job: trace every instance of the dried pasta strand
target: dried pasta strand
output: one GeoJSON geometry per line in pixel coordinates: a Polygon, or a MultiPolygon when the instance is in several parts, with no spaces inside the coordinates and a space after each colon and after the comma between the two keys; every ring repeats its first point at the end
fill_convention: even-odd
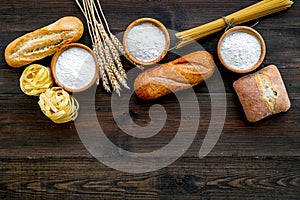
{"type": "Polygon", "coordinates": [[[184,31],[175,34],[179,41],[176,46],[176,48],[180,48],[193,42],[193,41],[201,39],[211,34],[215,33],[224,29],[227,25],[225,19],[229,20],[233,19],[235,25],[241,24],[250,21],[284,10],[292,6],[293,1],[289,0],[263,0],[261,1],[224,17],[200,26],[184,31]]]}
{"type": "Polygon", "coordinates": [[[50,68],[37,64],[31,64],[24,70],[20,78],[20,87],[22,91],[26,94],[30,96],[38,96],[52,86],[54,83],[53,78],[52,80],[51,72],[50,68]]]}
{"type": "Polygon", "coordinates": [[[65,123],[70,121],[74,121],[77,118],[78,114],[79,105],[76,99],[60,87],[53,87],[49,89],[48,89],[43,93],[40,95],[38,103],[43,113],[55,123],[65,123]]]}

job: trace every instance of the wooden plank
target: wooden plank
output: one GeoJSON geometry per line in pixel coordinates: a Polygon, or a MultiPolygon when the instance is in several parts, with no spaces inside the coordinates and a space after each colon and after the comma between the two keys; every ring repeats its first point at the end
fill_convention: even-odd
{"type": "MultiPolygon", "coordinates": [[[[189,149],[179,159],[169,166],[155,172],[140,174],[123,173],[110,168],[95,159],[86,149],[77,133],[76,124],[72,123],[57,125],[48,120],[39,109],[37,97],[28,97],[21,92],[18,81],[23,69],[12,69],[4,61],[4,51],[7,44],[21,35],[49,24],[61,17],[68,15],[75,15],[84,21],[84,18],[73,0],[42,0],[38,1],[12,0],[1,0],[0,5],[0,174],[0,199],[172,199],[297,199],[300,195],[299,191],[300,179],[299,173],[300,159],[300,118],[299,114],[300,96],[299,89],[300,69],[300,39],[299,35],[300,19],[300,5],[296,1],[291,9],[262,19],[255,29],[261,33],[267,45],[267,55],[261,67],[271,64],[278,65],[291,99],[292,106],[289,112],[270,117],[257,123],[248,123],[232,86],[233,81],[242,76],[226,70],[217,59],[216,47],[221,31],[198,42],[213,55],[224,82],[227,101],[226,121],[220,139],[208,157],[199,160],[198,154],[207,130],[211,115],[211,100],[209,94],[221,99],[222,94],[215,92],[210,94],[208,87],[203,83],[194,88],[201,112],[201,118],[197,135],[189,149]]],[[[141,17],[154,17],[163,22],[167,28],[182,31],[205,23],[257,2],[253,0],[240,1],[216,0],[168,0],[162,1],[125,0],[121,1],[101,1],[111,29],[115,33],[123,32],[131,21],[141,17]]],[[[152,138],[145,140],[131,137],[121,131],[113,118],[110,105],[111,97],[99,86],[96,91],[94,108],[87,105],[82,115],[89,114],[90,109],[95,109],[100,124],[111,141],[124,149],[134,152],[150,152],[163,146],[170,142],[177,132],[180,120],[179,106],[174,94],[155,102],[164,106],[168,114],[168,119],[163,131],[152,138]]],[[[130,102],[130,117],[125,109],[119,121],[131,117],[139,125],[150,124],[149,109],[154,103],[143,102],[132,96],[130,102]]],[[[216,74],[210,81],[211,87],[216,88],[221,84],[216,74]]],[[[92,46],[89,36],[86,32],[80,42],[92,46]]],[[[50,66],[51,56],[39,62],[46,66],[50,66]]],[[[193,110],[194,103],[189,97],[190,105],[188,109],[193,110]]],[[[128,98],[129,92],[124,90],[123,96],[128,98]]],[[[161,155],[160,159],[167,159],[169,155],[161,155]]],[[[129,63],[125,61],[126,69],[130,69],[129,63]]],[[[246,24],[252,26],[257,21],[246,24]]],[[[173,57],[167,56],[165,62],[173,57]]],[[[111,156],[111,163],[116,158],[111,156]]]]}
{"type": "MultiPolygon", "coordinates": [[[[1,123],[0,131],[1,135],[0,151],[2,156],[32,156],[32,157],[57,155],[72,156],[86,154],[85,150],[78,137],[74,123],[69,123],[61,125],[53,123],[43,115],[38,106],[36,97],[27,97],[23,94],[12,95],[7,100],[8,95],[0,95],[0,99],[6,106],[1,109],[2,114],[0,115],[1,123]],[[32,151],[37,148],[40,151],[32,151]]],[[[257,123],[248,123],[245,118],[243,112],[234,95],[228,93],[227,97],[228,103],[226,119],[222,135],[212,154],[216,156],[230,156],[233,154],[237,154],[241,156],[256,156],[273,155],[292,156],[299,155],[299,134],[300,129],[298,123],[300,120],[298,116],[300,96],[297,94],[292,94],[294,107],[288,112],[276,115],[257,123]],[[236,106],[231,103],[236,101],[236,106]]],[[[178,118],[180,115],[173,111],[179,109],[178,104],[173,100],[174,96],[163,104],[169,113],[168,122],[161,133],[149,140],[145,141],[128,136],[119,129],[115,122],[110,109],[107,105],[111,98],[105,94],[97,94],[95,107],[99,122],[102,128],[107,135],[113,142],[133,151],[142,151],[146,152],[164,146],[174,137],[179,126],[178,118]]],[[[210,119],[210,111],[207,107],[210,103],[209,95],[199,94],[198,96],[201,118],[197,136],[192,147],[192,155],[196,156],[202,143],[207,130],[210,119]]],[[[148,112],[149,108],[152,104],[145,104],[141,102],[136,102],[129,112],[134,113],[134,119],[137,124],[144,125],[149,123],[148,112]]],[[[193,109],[194,105],[192,101],[189,109],[193,109]]]]}
{"type": "Polygon", "coordinates": [[[122,199],[126,198],[135,199],[155,199],[159,198],[168,199],[191,199],[212,198],[221,199],[233,197],[236,198],[276,198],[280,199],[285,198],[293,199],[297,195],[299,195],[300,178],[297,164],[299,163],[298,158],[292,157],[283,158],[273,157],[261,158],[247,157],[243,158],[235,157],[226,158],[222,157],[217,157],[213,158],[209,157],[201,160],[196,160],[188,157],[180,159],[177,164],[155,172],[137,175],[117,172],[104,166],[93,159],[83,157],[79,158],[10,158],[1,158],[1,168],[2,174],[0,186],[0,198],[28,199],[33,198],[43,198],[60,199],[62,194],[66,198],[92,199],[97,198],[122,199]]]}

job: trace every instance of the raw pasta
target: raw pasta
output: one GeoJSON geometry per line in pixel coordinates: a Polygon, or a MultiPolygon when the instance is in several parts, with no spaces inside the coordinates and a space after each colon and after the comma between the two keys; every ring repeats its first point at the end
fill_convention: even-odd
{"type": "Polygon", "coordinates": [[[39,96],[41,93],[45,91],[53,85],[53,81],[50,68],[37,64],[32,64],[27,67],[23,72],[20,78],[20,87],[22,91],[26,94],[30,96],[39,96]]]}
{"type": "Polygon", "coordinates": [[[38,103],[43,113],[55,123],[65,123],[71,121],[73,121],[77,118],[78,114],[79,105],[76,99],[60,87],[54,87],[50,89],[48,89],[43,93],[40,95],[38,103]]]}
{"type": "Polygon", "coordinates": [[[290,7],[294,2],[290,0],[263,0],[259,2],[248,7],[231,14],[225,17],[216,20],[195,28],[177,33],[176,36],[179,40],[178,45],[177,43],[176,48],[179,48],[189,44],[194,41],[200,39],[217,32],[223,30],[226,26],[231,25],[236,25],[240,24],[272,14],[286,9],[290,7]]]}

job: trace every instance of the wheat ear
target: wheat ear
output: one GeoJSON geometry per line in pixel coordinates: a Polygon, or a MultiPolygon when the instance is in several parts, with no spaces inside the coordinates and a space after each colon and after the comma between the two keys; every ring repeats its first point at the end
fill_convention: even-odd
{"type": "Polygon", "coordinates": [[[100,49],[100,51],[98,50],[99,46],[98,45],[93,48],[93,50],[98,53],[96,53],[99,65],[99,73],[102,80],[102,84],[104,89],[108,92],[110,93],[111,91],[109,83],[109,80],[106,74],[105,69],[104,67],[106,62],[105,60],[105,56],[104,56],[102,51],[100,49]]]}
{"type": "Polygon", "coordinates": [[[119,53],[116,48],[113,44],[110,38],[105,31],[103,25],[101,24],[99,24],[99,28],[101,33],[103,36],[104,41],[112,55],[113,60],[115,65],[113,66],[112,70],[113,70],[115,75],[118,80],[125,88],[130,89],[127,84],[126,81],[126,77],[127,79],[126,73],[121,62],[119,53]]]}

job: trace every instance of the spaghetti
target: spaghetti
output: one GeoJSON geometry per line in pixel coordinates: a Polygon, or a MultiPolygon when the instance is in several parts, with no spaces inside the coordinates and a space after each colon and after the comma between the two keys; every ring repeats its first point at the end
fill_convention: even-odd
{"type": "Polygon", "coordinates": [[[290,7],[294,2],[290,0],[263,0],[259,2],[243,9],[229,15],[216,20],[195,28],[177,33],[176,36],[179,40],[176,46],[176,48],[182,47],[191,43],[195,40],[201,39],[207,36],[222,30],[228,25],[227,21],[232,21],[236,25],[240,24],[260,18],[277,12],[282,11],[290,7]]]}

